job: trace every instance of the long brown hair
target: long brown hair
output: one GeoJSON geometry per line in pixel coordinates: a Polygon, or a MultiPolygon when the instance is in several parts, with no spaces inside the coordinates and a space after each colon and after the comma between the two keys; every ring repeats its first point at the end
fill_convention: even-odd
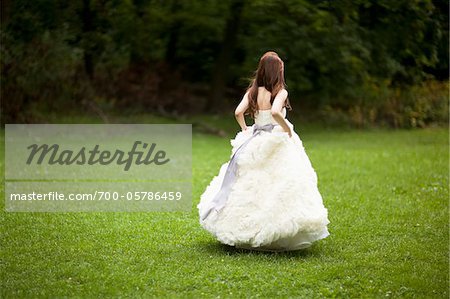
{"type": "MultiPolygon", "coordinates": [[[[286,87],[284,76],[284,64],[276,52],[270,51],[264,54],[260,59],[255,75],[250,84],[247,90],[248,93],[249,105],[247,112],[253,119],[259,108],[257,101],[258,91],[258,87],[265,87],[271,94],[270,102],[272,104],[275,97],[282,89],[286,87]]],[[[286,99],[285,107],[292,111],[289,100],[290,99],[286,99]]]]}

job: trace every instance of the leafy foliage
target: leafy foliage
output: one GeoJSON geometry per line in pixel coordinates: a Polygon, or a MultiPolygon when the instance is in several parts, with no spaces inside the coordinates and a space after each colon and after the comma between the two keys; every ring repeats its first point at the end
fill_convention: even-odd
{"type": "MultiPolygon", "coordinates": [[[[135,109],[175,115],[214,110],[229,111],[239,98],[262,53],[268,50],[276,50],[285,61],[287,81],[293,106],[322,111],[326,106],[333,111],[349,111],[358,107],[371,110],[376,102],[378,109],[388,102],[387,94],[400,90],[401,95],[408,95],[411,89],[434,80],[448,80],[448,2],[442,0],[392,1],[382,0],[334,1],[322,0],[318,1],[298,0],[208,1],[84,0],[77,1],[17,0],[3,3],[1,38],[2,102],[3,122],[39,121],[39,110],[60,111],[66,107],[90,107],[120,109],[131,107],[135,109]]],[[[444,111],[431,114],[435,117],[449,114],[444,111]]],[[[431,121],[446,122],[446,116],[431,121]]],[[[401,122],[406,127],[411,122],[401,122]]],[[[435,107],[445,107],[442,103],[435,107]]]]}

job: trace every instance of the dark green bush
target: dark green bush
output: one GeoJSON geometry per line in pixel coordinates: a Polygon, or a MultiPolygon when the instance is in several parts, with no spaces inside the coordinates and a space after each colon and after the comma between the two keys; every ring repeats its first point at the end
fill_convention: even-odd
{"type": "Polygon", "coordinates": [[[356,105],[340,106],[325,105],[321,108],[320,113],[322,120],[332,125],[343,124],[358,127],[383,126],[398,128],[421,128],[434,125],[444,126],[449,124],[449,82],[444,82],[433,80],[429,80],[417,85],[405,88],[387,88],[377,96],[372,95],[370,101],[360,101],[356,105]]]}

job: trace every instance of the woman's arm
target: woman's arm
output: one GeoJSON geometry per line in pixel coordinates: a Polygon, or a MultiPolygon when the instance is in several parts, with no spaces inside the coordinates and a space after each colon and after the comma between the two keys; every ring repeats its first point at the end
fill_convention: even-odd
{"type": "Polygon", "coordinates": [[[286,121],[281,112],[288,95],[287,89],[283,89],[278,93],[273,102],[271,110],[271,113],[276,122],[289,134],[289,137],[293,136],[292,135],[291,129],[288,125],[286,121]]]}
{"type": "Polygon", "coordinates": [[[242,99],[240,103],[237,107],[235,111],[235,117],[240,126],[243,132],[244,131],[247,129],[247,126],[245,122],[244,114],[246,110],[247,110],[249,105],[248,96],[248,92],[246,92],[242,99]]]}

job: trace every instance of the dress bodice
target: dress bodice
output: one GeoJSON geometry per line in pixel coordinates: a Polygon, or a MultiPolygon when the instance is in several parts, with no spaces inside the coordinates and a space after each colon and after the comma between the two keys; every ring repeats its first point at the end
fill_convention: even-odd
{"type": "MultiPolygon", "coordinates": [[[[278,124],[271,114],[271,110],[269,109],[265,110],[258,110],[258,112],[255,117],[255,124],[260,125],[264,125],[272,123],[272,124],[276,125],[278,124]]],[[[286,117],[286,108],[283,108],[282,111],[283,117],[286,117]]]]}

